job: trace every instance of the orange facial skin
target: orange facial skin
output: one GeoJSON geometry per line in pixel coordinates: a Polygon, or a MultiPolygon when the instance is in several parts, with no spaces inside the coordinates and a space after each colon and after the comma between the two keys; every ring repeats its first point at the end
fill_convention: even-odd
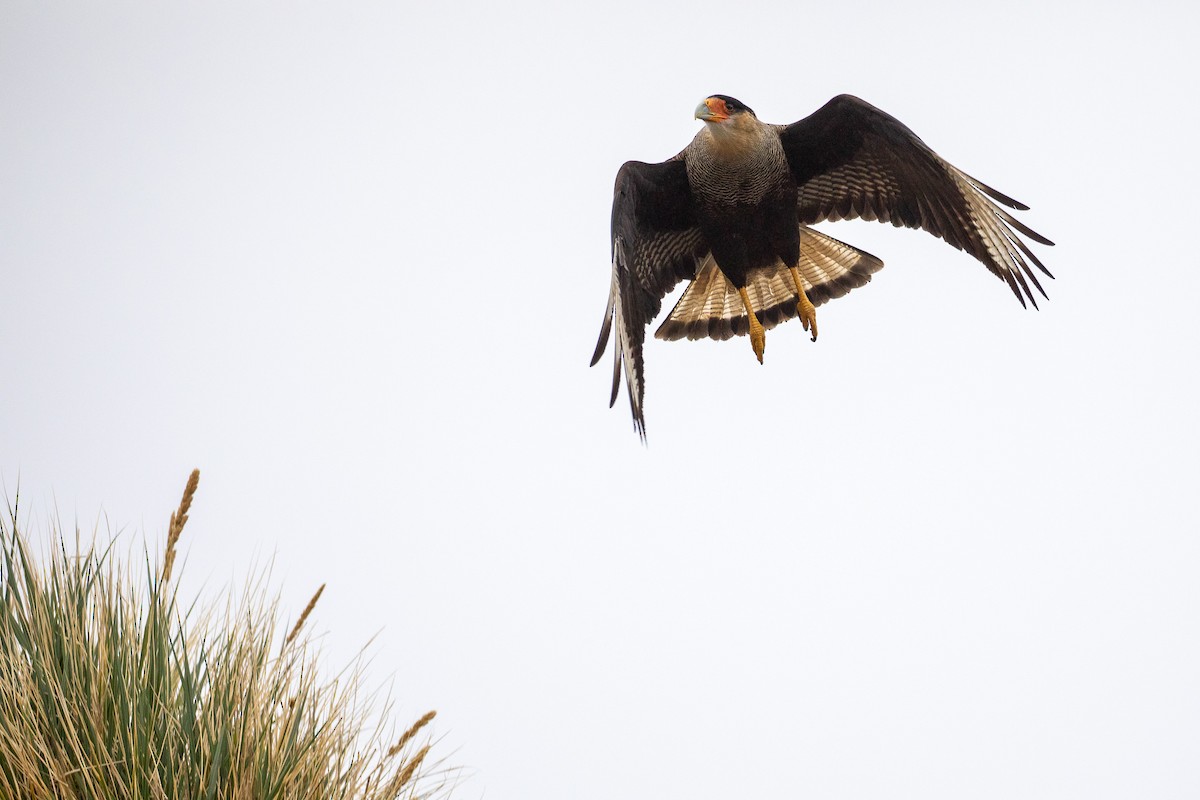
{"type": "Polygon", "coordinates": [[[698,106],[695,112],[695,117],[706,122],[722,122],[730,118],[731,116],[724,100],[716,97],[709,97],[698,106]]]}

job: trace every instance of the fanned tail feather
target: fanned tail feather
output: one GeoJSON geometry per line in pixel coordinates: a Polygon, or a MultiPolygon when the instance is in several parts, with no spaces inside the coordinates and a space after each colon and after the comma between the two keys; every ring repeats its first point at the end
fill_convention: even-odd
{"type": "MultiPolygon", "coordinates": [[[[710,255],[701,265],[692,281],[668,317],[655,333],[656,338],[666,340],[713,338],[720,341],[748,333],[749,321],[739,294],[719,269],[710,255]]],[[[805,226],[801,226],[801,250],[798,268],[804,282],[805,293],[815,307],[869,283],[872,274],[882,268],[883,262],[874,256],[805,226]]],[[[757,316],[766,330],[797,316],[798,297],[790,272],[780,261],[773,266],[751,272],[746,288],[757,316]]]]}

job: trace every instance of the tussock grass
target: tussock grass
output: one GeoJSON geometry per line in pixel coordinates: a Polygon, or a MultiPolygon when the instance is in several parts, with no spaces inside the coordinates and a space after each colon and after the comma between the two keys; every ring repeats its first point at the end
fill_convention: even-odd
{"type": "Polygon", "coordinates": [[[199,471],[194,471],[171,519],[161,566],[148,556],[136,569],[114,557],[111,547],[82,549],[68,557],[60,528],[44,565],[32,556],[14,505],[0,527],[0,798],[103,798],[271,800],[275,798],[406,800],[449,795],[454,772],[428,763],[430,744],[422,732],[435,715],[430,711],[397,738],[387,734],[389,704],[377,710],[374,696],[362,690],[361,660],[328,682],[319,679],[318,651],[300,634],[324,587],[320,587],[287,636],[283,638],[277,599],[267,595],[262,576],[216,605],[181,604],[171,580],[176,548],[198,485],[199,471]]]}

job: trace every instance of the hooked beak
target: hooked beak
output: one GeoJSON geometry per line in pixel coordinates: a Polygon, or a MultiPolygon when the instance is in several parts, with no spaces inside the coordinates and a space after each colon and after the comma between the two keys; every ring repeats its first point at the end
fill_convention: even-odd
{"type": "Polygon", "coordinates": [[[721,122],[729,119],[729,114],[724,100],[713,97],[709,97],[696,107],[694,117],[705,122],[721,122]]]}

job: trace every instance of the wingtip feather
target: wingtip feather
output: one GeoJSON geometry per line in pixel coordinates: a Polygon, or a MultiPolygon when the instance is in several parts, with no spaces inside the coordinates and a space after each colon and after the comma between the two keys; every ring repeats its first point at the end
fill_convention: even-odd
{"type": "Polygon", "coordinates": [[[595,366],[603,355],[610,337],[612,323],[615,311],[614,299],[610,290],[610,295],[607,308],[602,322],[602,326],[594,352],[589,366],[595,366]]]}
{"type": "Polygon", "coordinates": [[[620,347],[614,347],[614,360],[611,391],[609,407],[611,409],[614,405],[619,392],[619,387],[622,365],[622,361],[620,347]]]}

